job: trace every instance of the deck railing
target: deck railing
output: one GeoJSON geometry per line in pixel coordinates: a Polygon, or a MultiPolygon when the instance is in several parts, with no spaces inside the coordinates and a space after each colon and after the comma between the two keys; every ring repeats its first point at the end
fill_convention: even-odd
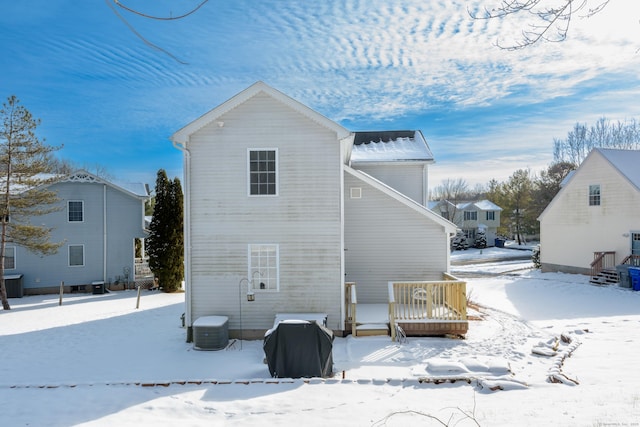
{"type": "Polygon", "coordinates": [[[628,265],[637,267],[640,266],[640,255],[631,254],[623,259],[620,264],[623,265],[628,265]]]}
{"type": "Polygon", "coordinates": [[[396,323],[431,322],[467,322],[466,303],[466,283],[449,274],[443,273],[443,280],[437,281],[388,282],[389,302],[389,315],[392,337],[395,341],[396,323]]]}
{"type": "Polygon", "coordinates": [[[135,265],[134,263],[135,268],[134,275],[135,279],[140,279],[149,277],[153,277],[153,273],[151,271],[149,267],[149,258],[135,258],[135,265]]]}
{"type": "Polygon", "coordinates": [[[615,251],[605,251],[603,252],[594,252],[594,261],[590,264],[591,270],[591,277],[595,277],[602,271],[605,269],[615,268],[615,251]]]}

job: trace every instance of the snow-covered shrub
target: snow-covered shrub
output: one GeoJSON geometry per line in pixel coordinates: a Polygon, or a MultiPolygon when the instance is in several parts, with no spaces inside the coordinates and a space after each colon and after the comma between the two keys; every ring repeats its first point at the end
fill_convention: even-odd
{"type": "Polygon", "coordinates": [[[540,245],[537,245],[533,248],[532,253],[532,261],[534,265],[535,268],[539,269],[541,268],[540,255],[540,245]]]}
{"type": "Polygon", "coordinates": [[[476,233],[476,235],[474,244],[475,248],[477,248],[482,249],[487,247],[487,241],[486,234],[485,230],[481,229],[476,233]]]}

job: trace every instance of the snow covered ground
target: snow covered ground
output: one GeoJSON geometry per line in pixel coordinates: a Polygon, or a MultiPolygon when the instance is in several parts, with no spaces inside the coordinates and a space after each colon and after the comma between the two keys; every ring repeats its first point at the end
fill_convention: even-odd
{"type": "Polygon", "coordinates": [[[137,310],[135,290],[100,295],[65,295],[62,307],[57,296],[34,296],[10,300],[13,310],[0,313],[0,401],[2,405],[2,425],[13,426],[175,426],[342,425],[365,426],[445,425],[480,426],[640,426],[640,292],[590,285],[586,276],[543,273],[530,269],[523,259],[515,272],[508,261],[470,264],[470,259],[509,258],[519,251],[494,248],[453,253],[453,271],[463,268],[471,301],[480,305],[466,339],[410,338],[403,344],[394,343],[387,337],[336,338],[333,347],[335,378],[303,380],[271,379],[259,341],[232,342],[228,349],[214,352],[196,351],[186,341],[179,316],[184,312],[183,295],[144,291],[137,310]],[[499,265],[507,266],[508,274],[499,275],[499,265]]]}

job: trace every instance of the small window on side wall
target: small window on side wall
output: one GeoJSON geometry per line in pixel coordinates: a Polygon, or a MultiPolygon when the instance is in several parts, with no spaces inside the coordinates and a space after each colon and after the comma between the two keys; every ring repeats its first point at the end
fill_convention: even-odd
{"type": "Polygon", "coordinates": [[[68,201],[68,222],[83,222],[84,218],[83,211],[83,201],[68,201]]]}
{"type": "Polygon", "coordinates": [[[601,203],[601,194],[600,185],[589,185],[589,206],[599,206],[601,203]]]}
{"type": "Polygon", "coordinates": [[[84,245],[68,245],[68,251],[69,267],[79,267],[84,266],[84,245]]]}
{"type": "Polygon", "coordinates": [[[274,196],[278,194],[277,159],[277,149],[248,149],[249,195],[254,196],[274,196]]]}
{"type": "Polygon", "coordinates": [[[7,270],[15,269],[16,268],[15,259],[15,247],[5,247],[4,269],[7,270]]]}

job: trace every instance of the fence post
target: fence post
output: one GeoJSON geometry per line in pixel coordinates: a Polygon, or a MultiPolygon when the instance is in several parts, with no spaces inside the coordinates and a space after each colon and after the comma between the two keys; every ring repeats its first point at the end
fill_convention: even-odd
{"type": "Polygon", "coordinates": [[[138,288],[137,297],[136,309],[140,308],[139,307],[141,291],[141,287],[139,284],[138,288]]]}
{"type": "Polygon", "coordinates": [[[64,281],[61,281],[60,285],[59,298],[59,306],[63,305],[62,304],[64,288],[64,281]]]}

